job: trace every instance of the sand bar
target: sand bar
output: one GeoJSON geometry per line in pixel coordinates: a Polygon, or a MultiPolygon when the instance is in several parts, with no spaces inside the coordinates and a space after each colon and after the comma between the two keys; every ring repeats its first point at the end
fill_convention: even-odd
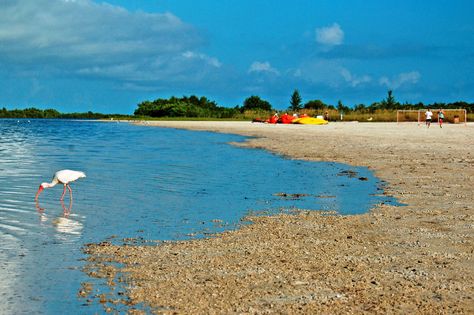
{"type": "Polygon", "coordinates": [[[388,183],[386,192],[408,206],[398,207],[381,205],[364,215],[346,216],[330,216],[303,210],[300,214],[253,218],[254,224],[209,239],[167,243],[157,246],[114,246],[106,242],[88,247],[90,266],[95,266],[93,275],[109,278],[112,292],[116,286],[113,280],[117,273],[127,275],[127,303],[149,303],[158,313],[211,314],[297,313],[304,314],[390,313],[431,314],[474,314],[474,124],[422,127],[409,123],[331,123],[326,126],[292,125],[273,125],[244,122],[161,122],[142,122],[146,125],[241,134],[255,137],[240,145],[265,149],[293,158],[317,161],[336,161],[359,166],[366,166],[375,171],[376,175],[388,183]],[[124,269],[117,269],[111,265],[112,260],[123,263],[124,269]]]}

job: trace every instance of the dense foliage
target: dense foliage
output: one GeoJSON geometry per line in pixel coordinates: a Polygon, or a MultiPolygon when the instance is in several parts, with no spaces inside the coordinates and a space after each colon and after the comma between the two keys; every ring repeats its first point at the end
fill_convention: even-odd
{"type": "Polygon", "coordinates": [[[189,97],[184,96],[181,98],[172,97],[168,99],[157,99],[153,101],[147,101],[140,103],[134,113],[135,116],[164,117],[198,117],[221,118],[230,118],[234,116],[238,110],[237,108],[220,107],[213,101],[208,100],[206,97],[197,97],[193,95],[189,97]]]}
{"type": "Polygon", "coordinates": [[[249,96],[244,102],[243,106],[240,111],[242,112],[250,110],[258,110],[269,111],[273,110],[271,105],[268,101],[264,100],[263,100],[258,96],[249,96]]]}
{"type": "Polygon", "coordinates": [[[96,113],[90,111],[83,113],[61,113],[54,109],[49,109],[43,110],[35,108],[17,109],[11,110],[7,110],[4,106],[0,111],[0,118],[35,118],[58,119],[56,118],[65,119],[99,119],[108,118],[115,115],[110,115],[106,114],[96,113]]]}
{"type": "Polygon", "coordinates": [[[323,110],[326,108],[334,109],[334,106],[325,104],[325,103],[320,100],[310,100],[304,104],[304,109],[323,110]]]}

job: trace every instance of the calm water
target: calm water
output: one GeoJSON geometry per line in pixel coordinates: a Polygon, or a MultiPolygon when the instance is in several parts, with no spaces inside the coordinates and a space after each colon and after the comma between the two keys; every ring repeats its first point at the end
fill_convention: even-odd
{"type": "MultiPolygon", "coordinates": [[[[116,234],[118,239],[141,237],[146,239],[171,240],[205,236],[210,233],[234,227],[242,217],[255,211],[277,212],[282,209],[295,207],[316,210],[335,210],[343,214],[363,213],[379,202],[395,202],[381,195],[381,184],[368,170],[335,163],[314,163],[285,159],[261,150],[239,148],[226,144],[231,141],[243,141],[241,136],[135,126],[129,124],[48,120],[0,120],[0,300],[0,314],[16,314],[103,313],[101,305],[85,306],[85,300],[76,297],[81,282],[92,281],[81,272],[84,256],[81,249],[85,243],[101,241],[116,234]],[[74,199],[70,215],[65,218],[59,198],[62,192],[62,185],[45,190],[40,197],[41,212],[35,207],[34,196],[40,183],[50,180],[56,170],[71,169],[84,171],[88,177],[72,184],[74,199]],[[280,197],[281,193],[306,195],[297,199],[280,197]],[[347,171],[356,172],[349,177],[347,171]]],[[[66,195],[64,207],[68,207],[70,198],[66,195]]]]}

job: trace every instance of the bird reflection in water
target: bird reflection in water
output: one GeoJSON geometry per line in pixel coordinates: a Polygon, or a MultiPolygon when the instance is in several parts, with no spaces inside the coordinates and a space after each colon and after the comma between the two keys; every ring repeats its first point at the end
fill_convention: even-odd
{"type": "Polygon", "coordinates": [[[47,218],[45,214],[44,215],[44,211],[45,209],[41,207],[40,207],[39,203],[36,199],[35,204],[36,208],[39,215],[40,222],[44,222],[47,221],[47,218]]]}
{"type": "Polygon", "coordinates": [[[79,221],[76,221],[64,216],[62,216],[55,218],[52,222],[53,226],[55,227],[57,231],[61,233],[77,235],[81,234],[81,233],[83,226],[79,221]]]}
{"type": "MultiPolygon", "coordinates": [[[[71,199],[67,208],[63,200],[60,200],[60,203],[63,210],[63,215],[65,218],[69,217],[70,214],[72,209],[72,199],[71,199]]],[[[46,221],[46,220],[42,218],[46,216],[45,215],[44,212],[45,208],[41,207],[38,200],[35,201],[35,206],[39,215],[40,215],[40,220],[42,221],[46,221]]]]}
{"type": "MultiPolygon", "coordinates": [[[[67,208],[63,200],[60,201],[63,211],[62,215],[57,217],[52,220],[52,224],[58,232],[67,234],[80,235],[83,227],[83,224],[70,218],[69,218],[72,208],[72,200],[67,208]]],[[[40,222],[45,222],[48,220],[45,213],[45,209],[40,206],[37,200],[35,204],[39,216],[40,222]]]]}

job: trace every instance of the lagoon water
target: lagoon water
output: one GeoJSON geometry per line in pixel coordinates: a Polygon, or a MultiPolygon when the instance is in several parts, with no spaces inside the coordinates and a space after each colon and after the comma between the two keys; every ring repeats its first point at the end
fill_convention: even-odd
{"type": "Polygon", "coordinates": [[[287,209],[335,210],[342,214],[366,213],[374,204],[395,202],[386,196],[381,195],[383,185],[369,170],[336,163],[318,163],[286,159],[265,151],[232,146],[227,142],[244,141],[242,136],[136,126],[130,124],[58,120],[0,120],[0,243],[0,314],[28,314],[103,313],[102,306],[97,304],[87,305],[86,300],[77,296],[81,282],[92,282],[81,270],[85,263],[81,248],[87,243],[102,241],[113,236],[117,243],[124,238],[140,238],[158,240],[175,240],[193,237],[205,237],[210,233],[235,228],[246,214],[258,212],[274,213],[287,209]],[[74,201],[69,216],[63,213],[69,206],[69,197],[66,193],[64,206],[59,200],[62,192],[62,184],[41,193],[38,207],[33,200],[40,182],[50,181],[55,171],[62,169],[84,170],[88,177],[72,183],[74,201]],[[302,194],[299,198],[281,197],[285,194],[302,194]],[[368,178],[361,182],[358,177],[368,178]]]}

